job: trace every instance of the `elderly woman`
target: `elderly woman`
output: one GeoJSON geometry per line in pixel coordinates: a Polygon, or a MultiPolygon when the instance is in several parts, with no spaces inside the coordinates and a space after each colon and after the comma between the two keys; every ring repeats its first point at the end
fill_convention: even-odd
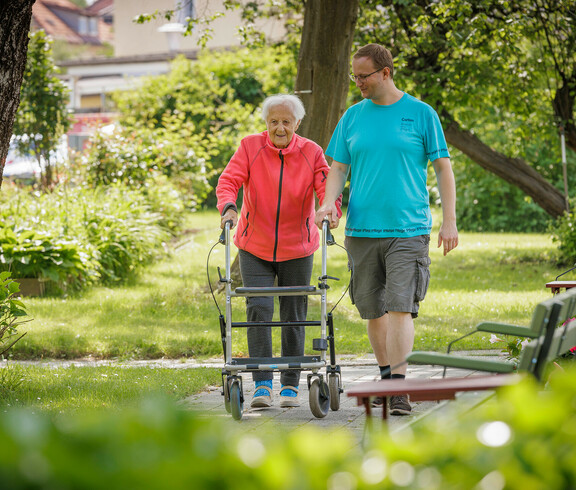
{"type": "MultiPolygon", "coordinates": [[[[238,247],[241,276],[245,287],[272,287],[277,277],[278,286],[301,286],[310,284],[314,252],[319,248],[319,232],[314,224],[315,210],[314,191],[321,204],[324,197],[325,181],[329,168],[319,145],[295,133],[306,112],[301,100],[293,95],[274,95],[265,100],[262,107],[262,115],[268,131],[245,137],[220,177],[216,190],[218,201],[217,206],[221,214],[221,228],[230,219],[233,228],[238,224],[233,243],[238,247]],[[243,200],[239,218],[235,201],[242,186],[243,200]]],[[[247,332],[250,357],[272,357],[272,336],[270,327],[248,327],[247,332]]],[[[305,321],[307,313],[307,296],[279,296],[280,321],[305,321]]],[[[247,322],[272,322],[274,308],[274,297],[247,297],[247,322]]],[[[282,356],[302,356],[304,352],[305,327],[282,327],[281,344],[282,356]]],[[[253,375],[256,390],[250,407],[270,407],[272,403],[272,385],[273,373],[269,371],[255,371],[253,375]]],[[[281,371],[280,407],[298,407],[299,370],[281,371]]]]}

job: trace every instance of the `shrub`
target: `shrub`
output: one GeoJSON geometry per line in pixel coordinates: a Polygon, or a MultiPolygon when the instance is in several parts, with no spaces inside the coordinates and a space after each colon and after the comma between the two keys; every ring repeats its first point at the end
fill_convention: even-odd
{"type": "MultiPolygon", "coordinates": [[[[573,265],[576,261],[576,215],[573,211],[569,213],[566,213],[549,226],[549,231],[552,235],[552,241],[558,243],[559,262],[564,265],[573,265]]],[[[570,208],[573,210],[576,205],[576,199],[570,201],[570,208]]]]}
{"type": "MultiPolygon", "coordinates": [[[[198,61],[193,62],[181,56],[175,59],[168,74],[149,78],[135,91],[125,91],[115,94],[115,101],[121,114],[119,121],[123,133],[142,141],[145,148],[141,159],[145,165],[173,178],[183,179],[188,190],[193,190],[194,205],[203,204],[212,191],[218,177],[238,146],[242,136],[266,129],[258,110],[259,105],[267,95],[288,92],[292,89],[296,64],[285,48],[278,47],[256,50],[240,49],[233,52],[205,52],[200,54],[198,61]],[[150,151],[157,151],[157,157],[148,158],[150,151]]],[[[119,156],[128,158],[123,166],[120,162],[111,162],[112,170],[117,165],[130,171],[137,163],[137,153],[130,151],[127,155],[119,148],[119,156]]],[[[90,155],[90,165],[101,165],[102,160],[90,155]]]]}
{"type": "MultiPolygon", "coordinates": [[[[451,148],[453,166],[456,178],[458,199],[457,208],[458,225],[460,230],[475,231],[544,232],[547,228],[551,217],[528,196],[516,186],[485,170],[456,149],[451,148]]],[[[478,113],[474,110],[463,111],[457,115],[464,127],[473,128],[482,128],[478,133],[483,141],[494,149],[511,158],[521,158],[529,164],[545,179],[559,189],[563,189],[563,178],[559,152],[557,127],[530,115],[526,118],[520,118],[515,114],[506,115],[505,108],[493,108],[496,112],[496,124],[478,118],[478,113]]],[[[576,172],[568,172],[568,185],[571,190],[576,184],[576,172]]],[[[543,107],[539,113],[543,114],[547,113],[547,108],[543,107]]],[[[537,105],[543,101],[532,101],[537,105]]]]}
{"type": "Polygon", "coordinates": [[[192,201],[192,197],[186,197],[185,191],[179,191],[177,185],[164,176],[160,176],[153,180],[148,180],[145,185],[141,190],[146,201],[152,212],[157,214],[159,226],[173,234],[178,233],[182,226],[185,214],[191,209],[195,207],[197,203],[192,201]],[[188,206],[185,205],[188,200],[188,206]]]}
{"type": "Polygon", "coordinates": [[[85,255],[82,250],[82,246],[77,240],[55,237],[46,232],[23,228],[19,229],[14,225],[8,226],[0,224],[0,270],[9,270],[18,278],[34,278],[49,279],[55,282],[72,282],[86,272],[88,265],[87,261],[83,259],[85,255]]]}
{"type": "Polygon", "coordinates": [[[458,195],[457,214],[458,226],[460,230],[479,232],[545,232],[550,218],[546,212],[535,203],[519,189],[500,178],[486,171],[475,164],[471,163],[466,166],[464,170],[455,165],[458,195]]]}
{"type": "Polygon", "coordinates": [[[99,131],[92,137],[88,148],[81,158],[82,170],[86,182],[92,187],[120,184],[136,189],[157,187],[161,181],[163,187],[181,188],[186,198],[181,202],[191,209],[196,208],[205,198],[211,188],[208,179],[210,175],[209,166],[206,162],[214,152],[216,137],[203,137],[194,133],[194,124],[182,122],[180,117],[167,116],[164,127],[153,129],[144,126],[134,129],[120,127],[110,134],[99,131]],[[197,143],[203,138],[202,144],[197,143]]]}
{"type": "Polygon", "coordinates": [[[26,189],[6,189],[0,197],[0,270],[12,270],[21,277],[46,277],[54,280],[64,289],[79,289],[96,281],[113,282],[123,280],[144,264],[165,252],[165,243],[182,225],[185,209],[178,191],[167,182],[161,180],[150,180],[140,191],[119,184],[95,189],[60,186],[51,194],[36,193],[26,189]]]}
{"type": "Polygon", "coordinates": [[[10,278],[11,272],[0,272],[0,356],[3,356],[24,334],[18,336],[17,327],[26,322],[23,319],[27,314],[25,306],[16,296],[19,291],[19,284],[10,278]]]}
{"type": "Polygon", "coordinates": [[[373,457],[387,468],[383,484],[388,483],[391,488],[407,487],[452,489],[457,488],[499,488],[514,489],[537,488],[557,489],[572,488],[576,485],[576,469],[572,462],[576,456],[573,440],[576,429],[576,387],[576,373],[572,367],[567,373],[552,374],[547,391],[529,377],[517,385],[500,390],[496,400],[485,404],[478,410],[456,417],[450,410],[443,417],[415,427],[412,436],[407,439],[387,438],[376,442],[373,447],[373,457]]]}
{"type": "Polygon", "coordinates": [[[155,170],[155,148],[149,143],[125,134],[120,131],[116,130],[111,134],[98,131],[91,137],[88,149],[81,159],[86,171],[86,182],[92,186],[124,183],[133,187],[141,187],[149,177],[151,171],[155,170]]]}
{"type": "Polygon", "coordinates": [[[459,416],[449,411],[445,417],[424,419],[415,427],[396,434],[372,433],[371,441],[364,450],[355,445],[351,434],[344,431],[328,431],[312,426],[295,431],[278,430],[274,433],[255,433],[239,423],[215,417],[197,416],[161,399],[149,398],[136,410],[101,412],[89,414],[69,414],[56,418],[23,410],[8,410],[0,418],[0,475],[7,488],[119,488],[240,488],[244,489],[391,488],[502,488],[523,490],[527,488],[563,489],[576,487],[574,435],[576,431],[576,373],[572,371],[552,376],[548,392],[530,379],[501,390],[495,401],[459,416]]]}
{"type": "Polygon", "coordinates": [[[103,282],[108,283],[122,280],[130,276],[138,268],[163,252],[163,246],[170,236],[167,230],[160,226],[161,216],[151,211],[147,201],[142,193],[119,186],[113,186],[95,190],[93,199],[83,205],[84,216],[81,221],[84,231],[83,237],[94,247],[98,260],[98,272],[103,282]]]}

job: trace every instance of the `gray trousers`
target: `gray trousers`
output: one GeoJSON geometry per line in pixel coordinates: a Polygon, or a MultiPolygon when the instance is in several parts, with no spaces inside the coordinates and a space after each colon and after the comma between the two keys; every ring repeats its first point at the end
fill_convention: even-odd
{"type": "MultiPolygon", "coordinates": [[[[239,263],[244,287],[274,287],[276,276],[278,280],[278,286],[306,286],[310,284],[313,261],[313,255],[303,258],[279,262],[271,262],[263,260],[243,250],[239,250],[239,263]]],[[[247,327],[247,333],[249,352],[250,357],[272,357],[272,327],[247,327]]],[[[308,303],[307,296],[279,296],[280,321],[306,321],[308,303]]],[[[305,327],[281,327],[281,356],[300,356],[304,355],[305,327]]],[[[273,320],[274,308],[274,296],[267,297],[250,297],[246,298],[248,322],[269,322],[273,320]]],[[[300,377],[300,370],[288,370],[280,372],[281,383],[285,385],[298,386],[300,377]]],[[[253,376],[254,381],[273,380],[273,371],[254,371],[253,376]]]]}

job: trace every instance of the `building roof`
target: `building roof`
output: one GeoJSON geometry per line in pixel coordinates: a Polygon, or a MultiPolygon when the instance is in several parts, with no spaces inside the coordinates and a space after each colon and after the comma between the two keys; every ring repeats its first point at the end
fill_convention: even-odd
{"type": "MultiPolygon", "coordinates": [[[[77,27],[65,19],[81,17],[99,17],[96,13],[89,12],[87,9],[81,9],[69,0],[36,0],[32,8],[32,27],[36,29],[42,29],[53,38],[63,40],[72,44],[102,44],[98,36],[82,34],[78,32],[77,27]]],[[[103,23],[99,18],[98,23],[103,23]]]]}
{"type": "Polygon", "coordinates": [[[183,51],[176,53],[156,53],[108,58],[110,57],[96,57],[88,59],[82,59],[64,60],[59,63],[59,66],[68,68],[74,66],[87,66],[110,65],[118,64],[121,65],[131,63],[148,63],[170,61],[177,55],[182,55],[186,58],[196,60],[198,57],[199,49],[195,50],[183,51]]]}
{"type": "Polygon", "coordinates": [[[81,13],[84,11],[75,4],[69,0],[37,0],[37,3],[42,3],[49,7],[54,7],[71,11],[81,13]]]}
{"type": "Polygon", "coordinates": [[[61,39],[71,43],[78,44],[83,43],[81,36],[65,23],[47,6],[45,1],[41,0],[37,0],[33,5],[32,23],[34,28],[41,29],[56,39],[61,39]]]}
{"type": "Polygon", "coordinates": [[[114,5],[114,0],[97,0],[85,9],[86,11],[96,15],[100,15],[100,16],[112,13],[114,5]]]}

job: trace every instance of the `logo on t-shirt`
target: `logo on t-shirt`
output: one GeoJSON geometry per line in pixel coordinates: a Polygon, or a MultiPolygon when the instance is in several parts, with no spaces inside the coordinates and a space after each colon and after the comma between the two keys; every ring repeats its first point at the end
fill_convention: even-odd
{"type": "Polygon", "coordinates": [[[401,121],[400,130],[403,132],[409,132],[413,131],[414,119],[409,118],[405,117],[402,117],[401,121]]]}

